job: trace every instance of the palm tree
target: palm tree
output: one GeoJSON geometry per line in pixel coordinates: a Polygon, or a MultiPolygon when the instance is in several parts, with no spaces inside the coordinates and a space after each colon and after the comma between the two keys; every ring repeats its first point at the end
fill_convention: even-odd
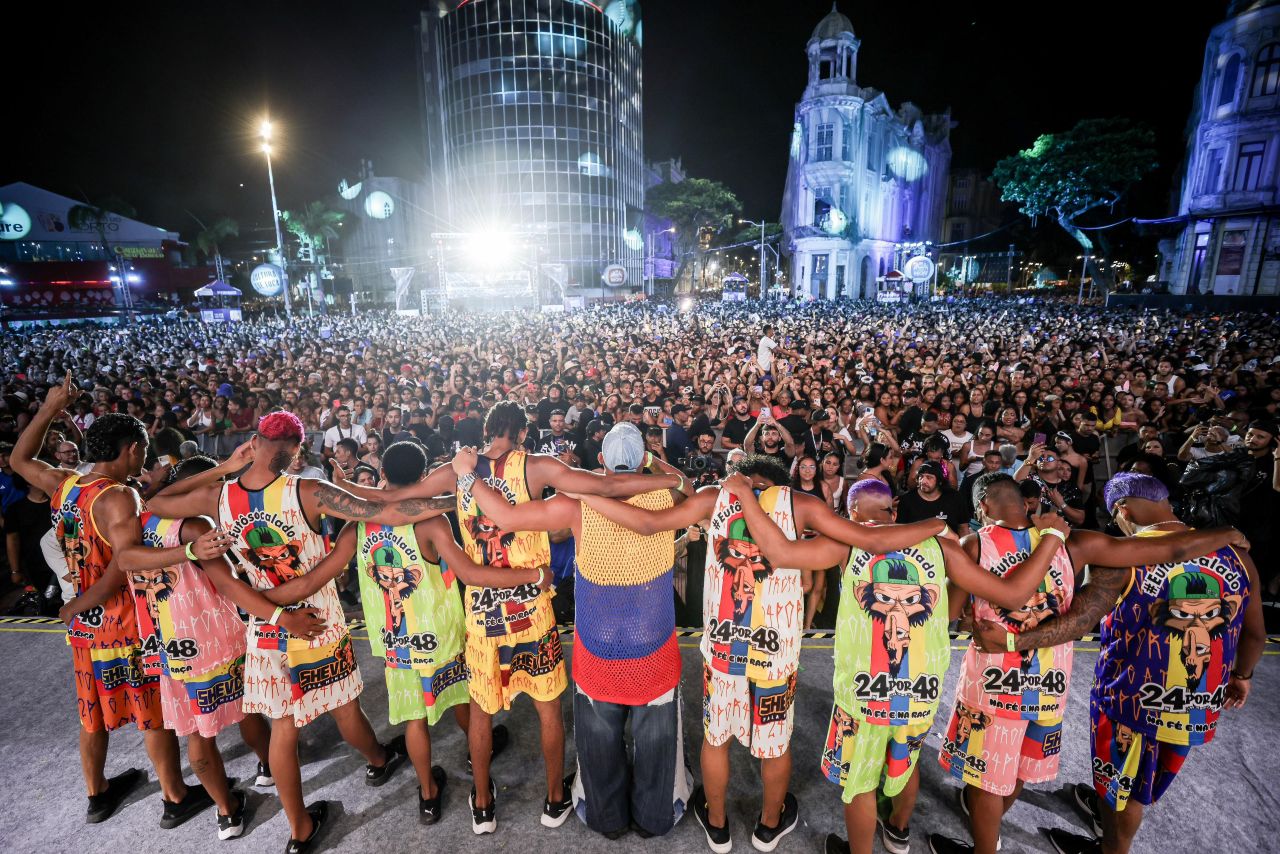
{"type": "Polygon", "coordinates": [[[283,211],[281,217],[288,231],[297,237],[304,246],[310,245],[309,261],[317,284],[320,272],[325,262],[325,250],[329,241],[339,238],[339,228],[348,216],[345,212],[330,208],[324,201],[314,201],[306,206],[300,211],[283,211]]]}
{"type": "Polygon", "coordinates": [[[220,244],[229,238],[238,236],[239,230],[238,224],[234,219],[225,216],[215,220],[212,224],[207,226],[197,219],[203,229],[196,237],[195,242],[197,247],[206,257],[214,260],[217,279],[223,279],[222,259],[220,253],[220,244]]]}
{"type": "Polygon", "coordinates": [[[106,232],[111,214],[131,219],[136,216],[136,209],[116,196],[109,196],[102,199],[96,204],[88,202],[72,206],[68,212],[68,224],[71,229],[81,231],[93,231],[98,235],[104,253],[109,260],[114,257],[116,268],[119,274],[124,307],[129,311],[131,320],[132,302],[123,258],[110,247],[106,232]]]}

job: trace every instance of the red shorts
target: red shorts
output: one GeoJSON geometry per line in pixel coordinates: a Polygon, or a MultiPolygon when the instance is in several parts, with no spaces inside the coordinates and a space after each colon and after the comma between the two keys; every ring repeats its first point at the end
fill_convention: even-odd
{"type": "Polygon", "coordinates": [[[91,649],[72,647],[79,719],[83,728],[90,732],[115,730],[133,722],[141,730],[162,729],[163,721],[159,676],[143,676],[140,659],[140,648],[135,644],[108,649],[91,649]]]}

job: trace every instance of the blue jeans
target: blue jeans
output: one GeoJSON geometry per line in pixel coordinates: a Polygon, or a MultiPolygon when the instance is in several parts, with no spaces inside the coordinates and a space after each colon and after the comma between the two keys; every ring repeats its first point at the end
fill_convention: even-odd
{"type": "Polygon", "coordinates": [[[626,830],[633,822],[654,836],[668,833],[683,815],[692,786],[692,775],[685,763],[678,689],[642,707],[596,701],[574,689],[574,737],[578,760],[578,778],[573,794],[577,815],[589,828],[603,834],[626,830]],[[628,719],[631,723],[633,757],[629,756],[625,736],[628,719]]]}

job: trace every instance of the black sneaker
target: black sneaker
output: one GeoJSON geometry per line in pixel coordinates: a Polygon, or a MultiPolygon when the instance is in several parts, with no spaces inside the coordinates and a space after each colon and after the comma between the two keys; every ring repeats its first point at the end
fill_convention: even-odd
{"type": "MultiPolygon", "coordinates": [[[[963,785],[958,790],[957,799],[960,811],[964,819],[965,826],[971,828],[971,817],[967,801],[966,793],[969,786],[963,785]]],[[[996,851],[1002,851],[1002,834],[997,838],[996,851]]]]}
{"type": "Polygon", "coordinates": [[[1089,823],[1096,837],[1102,837],[1102,830],[1100,798],[1093,786],[1086,784],[1076,784],[1072,789],[1073,800],[1081,814],[1089,823]]]}
{"type": "Polygon", "coordinates": [[[259,762],[257,766],[257,770],[254,785],[258,787],[272,787],[276,785],[269,766],[267,763],[259,762]]]}
{"type": "Polygon", "coordinates": [[[562,786],[562,799],[558,802],[553,803],[549,799],[544,801],[544,805],[540,821],[543,826],[551,828],[560,827],[567,819],[573,806],[571,791],[575,774],[571,774],[564,778],[562,786]]]}
{"type": "Polygon", "coordinates": [[[228,840],[241,836],[244,831],[244,817],[247,800],[245,793],[240,791],[233,791],[232,794],[237,801],[237,806],[231,815],[225,816],[219,813],[217,818],[218,834],[219,840],[228,840]]]}
{"type": "Polygon", "coordinates": [[[728,824],[718,827],[710,823],[704,788],[700,786],[691,795],[690,800],[695,817],[704,831],[709,848],[716,854],[728,854],[732,848],[732,840],[728,824]]]}
{"type": "Polygon", "coordinates": [[[629,829],[642,839],[647,839],[652,838],[655,834],[651,833],[641,826],[633,819],[630,824],[629,829]]]}
{"type": "Polygon", "coordinates": [[[883,846],[891,854],[910,854],[910,826],[901,829],[894,827],[887,819],[877,818],[883,846]]]}
{"type": "Polygon", "coordinates": [[[164,807],[160,825],[162,829],[174,829],[187,821],[195,815],[213,804],[213,800],[202,785],[189,786],[186,796],[179,802],[171,802],[161,799],[164,807]]]}
{"type": "Polygon", "coordinates": [[[290,838],[286,848],[286,854],[306,854],[312,850],[315,841],[320,833],[328,815],[328,805],[326,801],[319,801],[307,808],[307,812],[313,823],[313,829],[306,839],[298,839],[290,838]]]}
{"type": "Polygon", "coordinates": [[[760,851],[771,852],[777,847],[779,841],[796,827],[798,823],[798,803],[793,793],[787,792],[779,816],[778,824],[773,827],[768,827],[758,820],[751,840],[753,847],[760,851]]]}
{"type": "Polygon", "coordinates": [[[107,789],[103,792],[89,797],[86,818],[86,823],[93,824],[103,822],[113,814],[123,801],[135,788],[146,780],[146,774],[138,769],[131,768],[107,780],[107,789]]]}
{"type": "Polygon", "coordinates": [[[928,836],[928,842],[930,850],[934,854],[971,854],[974,850],[973,846],[967,843],[935,833],[928,836]]]}
{"type": "MultiPolygon", "coordinates": [[[[508,729],[503,725],[498,725],[493,727],[492,732],[492,746],[490,760],[491,762],[507,748],[510,742],[510,735],[508,729]]],[[[472,760],[468,754],[466,762],[466,769],[468,775],[473,774],[472,760]]]]}
{"type": "Polygon", "coordinates": [[[848,843],[844,838],[834,833],[829,833],[826,838],[824,850],[825,854],[849,854],[850,850],[848,843]]]}
{"type": "Polygon", "coordinates": [[[419,808],[419,820],[422,825],[431,825],[436,823],[440,820],[442,812],[442,797],[447,781],[447,776],[444,770],[439,766],[431,766],[430,773],[436,787],[436,794],[434,798],[423,798],[420,787],[419,808]]]}
{"type": "Polygon", "coordinates": [[[1101,842],[1096,839],[1054,828],[1042,828],[1041,830],[1047,836],[1054,850],[1060,854],[1101,854],[1102,850],[1101,842]]]}
{"type": "Polygon", "coordinates": [[[373,787],[379,787],[385,784],[399,767],[406,760],[407,752],[403,734],[394,738],[382,746],[387,759],[382,766],[366,765],[365,780],[366,785],[373,787]]]}
{"type": "Polygon", "coordinates": [[[476,792],[473,785],[469,800],[472,812],[472,828],[474,834],[481,835],[495,832],[497,826],[495,809],[496,805],[496,785],[491,777],[489,786],[490,798],[488,806],[481,808],[476,808],[476,792]]]}

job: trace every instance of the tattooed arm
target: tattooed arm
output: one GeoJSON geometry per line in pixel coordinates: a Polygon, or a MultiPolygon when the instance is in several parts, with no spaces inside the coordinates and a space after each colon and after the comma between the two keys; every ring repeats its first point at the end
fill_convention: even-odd
{"type": "Polygon", "coordinates": [[[309,518],[314,522],[321,514],[353,521],[370,521],[390,525],[412,524],[455,509],[456,503],[452,496],[433,498],[409,498],[393,501],[369,500],[355,496],[333,484],[313,479],[302,479],[298,481],[301,501],[309,518]]]}
{"type": "MultiPolygon", "coordinates": [[[[1069,610],[1064,614],[1047,619],[1035,628],[1016,635],[1015,650],[1022,651],[1051,647],[1078,639],[1096,627],[1102,618],[1112,610],[1129,585],[1134,569],[1091,566],[1090,582],[1077,590],[1069,610]]],[[[982,621],[976,628],[975,640],[988,652],[1006,652],[1006,632],[1003,626],[992,621],[982,621]]]]}

